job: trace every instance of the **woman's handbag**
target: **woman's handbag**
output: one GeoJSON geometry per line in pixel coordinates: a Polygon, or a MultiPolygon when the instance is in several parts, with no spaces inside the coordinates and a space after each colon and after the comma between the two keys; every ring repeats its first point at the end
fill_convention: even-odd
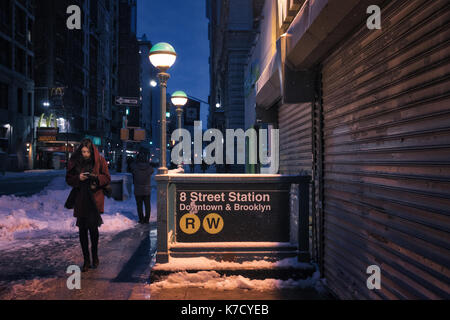
{"type": "Polygon", "coordinates": [[[75,207],[75,203],[78,191],[77,188],[73,188],[70,193],[68,197],[64,206],[67,209],[73,209],[75,207]]]}

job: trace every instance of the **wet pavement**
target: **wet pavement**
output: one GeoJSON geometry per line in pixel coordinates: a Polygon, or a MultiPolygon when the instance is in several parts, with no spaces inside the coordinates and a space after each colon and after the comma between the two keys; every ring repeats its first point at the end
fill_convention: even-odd
{"type": "MultiPolygon", "coordinates": [[[[134,228],[122,232],[113,236],[101,234],[99,244],[99,256],[100,264],[98,268],[81,274],[81,289],[68,290],[67,279],[72,275],[66,273],[68,267],[72,265],[81,266],[83,261],[77,234],[72,234],[66,238],[50,239],[34,239],[25,247],[11,248],[0,251],[0,300],[10,299],[19,300],[124,300],[136,295],[140,287],[144,288],[149,276],[150,264],[155,252],[156,236],[156,224],[138,225],[134,228]]],[[[139,296],[143,299],[148,298],[149,294],[141,291],[139,296]]]]}
{"type": "MultiPolygon", "coordinates": [[[[228,291],[200,288],[195,288],[188,287],[184,288],[160,290],[151,292],[151,300],[334,300],[333,296],[329,293],[321,293],[312,288],[306,289],[288,289],[268,290],[262,291],[242,289],[236,289],[228,291]]],[[[139,299],[138,295],[135,299],[139,299]]]]}
{"type": "Polygon", "coordinates": [[[14,243],[9,249],[0,251],[0,300],[184,300],[316,300],[333,299],[329,293],[319,292],[312,288],[302,289],[284,289],[263,291],[242,289],[226,290],[217,290],[195,287],[191,287],[151,290],[150,285],[150,270],[155,261],[156,233],[156,223],[148,225],[138,225],[133,228],[114,235],[101,234],[99,245],[99,253],[100,265],[97,269],[91,269],[86,273],[81,273],[81,289],[68,290],[67,279],[71,276],[65,272],[69,266],[74,265],[82,266],[82,256],[77,234],[71,234],[64,238],[28,240],[26,246],[21,246],[19,242],[14,243]]]}

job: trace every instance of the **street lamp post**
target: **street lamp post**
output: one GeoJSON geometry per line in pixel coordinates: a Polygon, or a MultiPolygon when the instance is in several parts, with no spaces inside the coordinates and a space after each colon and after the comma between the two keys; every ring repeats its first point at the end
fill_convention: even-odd
{"type": "Polygon", "coordinates": [[[160,82],[161,99],[160,114],[161,119],[160,156],[160,167],[158,170],[158,176],[156,177],[158,197],[157,198],[157,227],[158,231],[157,235],[157,248],[156,263],[165,263],[169,262],[168,245],[168,227],[167,223],[168,219],[168,181],[166,180],[168,172],[166,161],[166,152],[167,148],[166,141],[166,94],[167,82],[170,76],[166,71],[175,63],[177,56],[175,50],[170,44],[164,43],[158,43],[149,51],[149,58],[152,65],[159,69],[158,78],[160,82]]]}
{"type": "Polygon", "coordinates": [[[166,71],[175,63],[177,55],[173,47],[167,43],[159,43],[154,45],[150,51],[149,56],[150,62],[160,71],[157,76],[160,83],[161,103],[161,117],[160,160],[160,167],[158,170],[158,174],[167,174],[168,172],[166,158],[167,147],[166,126],[166,95],[167,83],[170,77],[170,76],[166,71]]]}
{"type": "MultiPolygon", "coordinates": [[[[177,107],[176,109],[178,120],[178,129],[182,129],[182,118],[181,118],[183,111],[183,106],[185,106],[188,100],[188,98],[185,92],[181,91],[177,91],[172,94],[171,99],[172,103],[177,107]]],[[[182,163],[178,163],[178,168],[183,168],[183,167],[182,163]]]]}

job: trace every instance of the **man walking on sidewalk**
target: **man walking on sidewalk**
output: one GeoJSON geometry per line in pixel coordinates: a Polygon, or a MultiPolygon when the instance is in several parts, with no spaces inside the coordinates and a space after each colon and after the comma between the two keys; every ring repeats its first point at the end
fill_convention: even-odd
{"type": "Polygon", "coordinates": [[[150,219],[151,209],[150,201],[151,191],[151,177],[153,173],[153,169],[147,158],[147,154],[144,152],[140,152],[137,158],[137,163],[134,163],[131,167],[131,171],[133,176],[134,190],[137,208],[139,219],[139,223],[143,224],[144,223],[148,224],[150,219]],[[145,216],[144,218],[143,211],[143,205],[145,205],[145,216]]]}

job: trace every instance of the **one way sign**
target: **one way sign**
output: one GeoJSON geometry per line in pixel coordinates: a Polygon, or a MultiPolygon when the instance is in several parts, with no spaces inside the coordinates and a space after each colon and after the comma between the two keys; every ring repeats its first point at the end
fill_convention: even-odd
{"type": "Polygon", "coordinates": [[[140,99],[138,98],[122,97],[118,96],[115,100],[115,104],[118,105],[135,106],[139,106],[140,104],[140,99]]]}

